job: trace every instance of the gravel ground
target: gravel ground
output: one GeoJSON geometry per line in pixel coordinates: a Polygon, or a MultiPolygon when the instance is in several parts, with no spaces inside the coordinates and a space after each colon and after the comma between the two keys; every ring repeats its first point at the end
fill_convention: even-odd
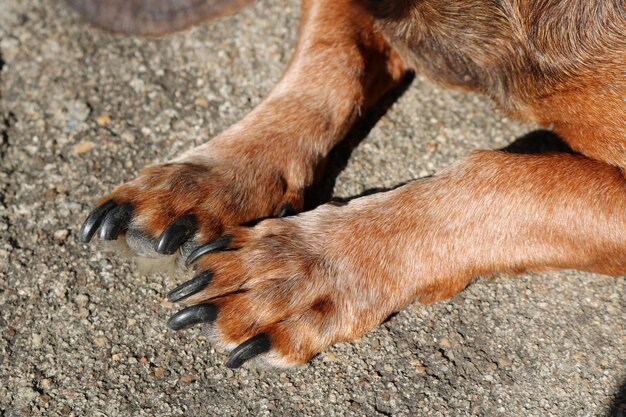
{"type": "MultiPolygon", "coordinates": [[[[87,27],[58,0],[0,0],[0,415],[101,416],[251,415],[482,416],[623,416],[626,369],[626,279],[568,272],[479,281],[450,301],[430,306],[414,304],[358,341],[336,345],[302,368],[285,371],[224,368],[226,355],[210,346],[197,330],[174,334],[166,329],[165,322],[175,309],[162,296],[183,278],[172,275],[141,273],[133,262],[76,242],[78,228],[95,200],[147,164],[165,160],[219,132],[240,118],[264,97],[285,66],[295,40],[298,12],[297,1],[264,0],[234,17],[159,40],[118,37],[87,27]]],[[[500,148],[533,129],[505,118],[481,97],[441,89],[418,77],[357,148],[336,181],[333,195],[346,198],[376,187],[387,187],[437,171],[474,148],[500,148]]]]}

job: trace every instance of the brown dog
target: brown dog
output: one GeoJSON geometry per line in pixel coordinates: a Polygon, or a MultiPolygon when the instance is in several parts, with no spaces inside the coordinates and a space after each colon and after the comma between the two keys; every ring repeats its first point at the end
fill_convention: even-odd
{"type": "MultiPolygon", "coordinates": [[[[356,338],[413,300],[432,302],[453,296],[479,275],[571,268],[614,275],[626,274],[626,4],[621,0],[303,0],[301,37],[290,65],[267,99],[241,121],[210,142],[189,151],[170,163],[147,168],[135,179],[102,198],[81,229],[81,239],[87,243],[98,230],[100,240],[124,239],[139,255],[174,254],[197,268],[197,275],[168,294],[171,301],[187,300],[191,305],[171,318],[168,325],[175,330],[205,322],[212,340],[234,349],[227,365],[236,367],[255,356],[271,365],[286,366],[304,362],[334,342],[356,338]],[[436,176],[415,181],[392,191],[357,199],[344,206],[328,205],[295,216],[265,220],[252,227],[237,226],[251,221],[303,210],[303,191],[310,186],[329,151],[342,140],[358,116],[397,84],[411,68],[447,85],[458,86],[490,96],[509,115],[543,125],[558,134],[575,152],[527,155],[488,151],[474,152],[436,176]]],[[[151,34],[177,29],[246,2],[230,0],[160,0],[141,2],[70,0],[90,19],[112,29],[151,34]],[[111,10],[123,11],[119,18],[111,10]]]]}

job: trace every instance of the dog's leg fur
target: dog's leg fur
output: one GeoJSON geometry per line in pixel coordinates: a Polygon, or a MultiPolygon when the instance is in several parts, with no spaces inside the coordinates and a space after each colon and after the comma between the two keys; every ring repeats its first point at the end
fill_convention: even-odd
{"type": "Polygon", "coordinates": [[[357,337],[412,300],[431,302],[453,296],[478,275],[571,268],[616,275],[626,273],[626,153],[623,94],[626,89],[623,66],[625,8],[619,0],[594,3],[582,0],[548,2],[467,0],[406,0],[391,2],[348,0],[304,0],[300,41],[289,68],[269,97],[246,118],[214,140],[187,153],[171,163],[149,168],[136,180],[115,190],[89,218],[80,236],[86,241],[101,224],[100,238],[113,239],[125,228],[147,234],[160,253],[171,253],[193,233],[201,244],[223,233],[225,237],[193,251],[188,259],[197,261],[198,275],[169,294],[171,301],[189,300],[193,305],[174,315],[168,325],[177,330],[204,321],[213,339],[235,349],[228,364],[236,367],[257,354],[274,366],[302,363],[331,343],[357,337]],[[375,28],[381,28],[411,64],[439,81],[490,95],[508,114],[550,127],[580,154],[516,155],[490,151],[475,152],[438,176],[414,182],[393,191],[352,201],[345,206],[326,205],[294,217],[266,220],[251,229],[233,225],[302,208],[302,196],[324,157],[349,129],[358,114],[402,78],[406,65],[375,28]],[[225,246],[232,251],[214,253],[225,246]]]}
{"type": "MultiPolygon", "coordinates": [[[[569,268],[615,275],[626,273],[626,179],[618,168],[582,156],[567,154],[524,155],[478,150],[440,174],[430,178],[416,181],[395,190],[354,200],[344,206],[325,205],[294,217],[263,221],[253,228],[237,228],[230,231],[232,251],[205,255],[198,263],[203,283],[188,300],[194,305],[173,318],[169,325],[177,329],[188,323],[188,316],[199,308],[212,308],[210,333],[215,341],[233,347],[255,336],[271,348],[262,358],[272,364],[282,366],[304,362],[333,342],[356,338],[413,300],[431,302],[448,298],[460,291],[476,276],[569,268]]],[[[236,349],[232,364],[239,365],[241,349],[236,349]]],[[[178,289],[172,298],[189,293],[178,289]]]]}
{"type": "Polygon", "coordinates": [[[81,239],[87,242],[100,226],[100,239],[115,240],[128,227],[127,243],[140,254],[150,256],[155,252],[168,254],[176,252],[183,240],[195,233],[196,242],[204,242],[220,235],[225,227],[302,209],[304,190],[313,180],[316,169],[335,144],[342,139],[360,113],[403,79],[406,68],[399,55],[389,47],[380,33],[374,30],[373,19],[356,1],[304,0],[302,7],[301,35],[293,58],[285,74],[266,100],[240,122],[206,144],[189,151],[170,163],[144,169],[138,178],[117,188],[108,196],[101,199],[96,210],[91,214],[81,232],[81,239]]]}

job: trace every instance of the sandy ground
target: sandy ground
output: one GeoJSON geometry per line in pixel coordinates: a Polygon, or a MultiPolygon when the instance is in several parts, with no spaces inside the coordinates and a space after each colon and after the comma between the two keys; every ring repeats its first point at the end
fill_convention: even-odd
{"type": "MultiPolygon", "coordinates": [[[[482,279],[452,300],[432,306],[412,305],[356,342],[335,345],[302,368],[285,371],[224,368],[226,354],[211,347],[197,329],[174,335],[164,324],[175,309],[163,297],[182,277],[166,274],[142,275],[133,262],[76,242],[77,230],[96,199],[147,164],[165,160],[212,137],[240,118],[264,97],[285,66],[294,45],[298,14],[298,2],[283,0],[261,1],[237,16],[157,41],[109,35],[86,26],[58,0],[0,0],[0,415],[149,416],[319,415],[414,416],[623,416],[626,369],[626,279],[570,272],[492,280],[482,279]]],[[[355,150],[335,183],[334,196],[349,197],[377,187],[388,187],[435,172],[475,148],[500,148],[533,129],[505,118],[481,97],[443,90],[418,76],[355,150]]]]}

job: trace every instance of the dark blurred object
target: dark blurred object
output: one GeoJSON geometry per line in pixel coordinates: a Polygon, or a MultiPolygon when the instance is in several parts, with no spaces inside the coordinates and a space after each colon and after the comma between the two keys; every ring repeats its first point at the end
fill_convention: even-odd
{"type": "Polygon", "coordinates": [[[626,417],[626,379],[624,379],[618,391],[615,395],[611,408],[607,417],[626,417]]]}
{"type": "Polygon", "coordinates": [[[99,27],[115,32],[138,35],[156,36],[181,30],[206,20],[232,14],[255,0],[67,0],[71,7],[75,9],[85,20],[99,27]]]}

